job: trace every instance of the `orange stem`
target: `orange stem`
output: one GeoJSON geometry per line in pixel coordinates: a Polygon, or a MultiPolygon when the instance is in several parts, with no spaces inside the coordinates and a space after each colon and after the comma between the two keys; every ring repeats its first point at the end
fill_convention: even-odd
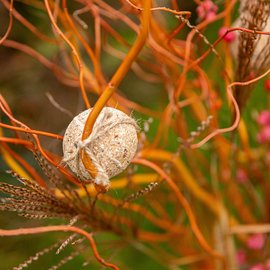
{"type": "Polygon", "coordinates": [[[90,108],[90,104],[87,96],[83,81],[83,67],[79,56],[74,46],[64,34],[61,30],[56,23],[53,15],[51,11],[50,6],[48,2],[48,0],[44,0],[45,5],[52,24],[55,29],[60,36],[68,45],[71,48],[72,52],[76,59],[79,70],[79,77],[82,95],[86,106],[88,108],[90,108]]]}
{"type": "Polygon", "coordinates": [[[143,165],[148,167],[152,169],[157,172],[160,176],[164,178],[170,187],[174,192],[177,198],[181,204],[184,208],[186,212],[190,222],[192,230],[198,241],[205,251],[214,257],[219,259],[224,260],[224,257],[216,251],[212,249],[206,241],[200,230],[198,225],[197,224],[196,219],[188,202],[180,191],[179,189],[172,179],[158,166],[156,164],[145,159],[139,159],[137,158],[133,160],[134,163],[143,165]]]}
{"type": "Polygon", "coordinates": [[[40,185],[44,187],[46,186],[46,183],[44,181],[33,167],[26,162],[22,157],[10,149],[6,144],[2,144],[2,147],[19,163],[27,170],[36,182],[40,185]]]}
{"type": "MultiPolygon", "coordinates": [[[[85,124],[82,136],[82,141],[89,137],[92,131],[95,122],[98,116],[102,109],[113,94],[116,90],[121,81],[127,73],[133,62],[139,53],[142,49],[146,41],[148,34],[149,24],[151,15],[150,12],[151,4],[152,0],[144,0],[144,11],[142,12],[142,16],[141,31],[138,36],[133,46],[128,53],[126,57],[121,64],[115,73],[113,77],[96,103],[89,115],[85,124]]],[[[92,163],[90,158],[81,150],[81,156],[84,166],[87,170],[91,176],[94,180],[98,172],[92,163]]]]}
{"type": "Polygon", "coordinates": [[[92,234],[89,233],[77,227],[71,226],[61,225],[56,226],[39,227],[33,228],[23,228],[10,230],[6,230],[0,229],[0,236],[10,236],[25,235],[38,234],[48,232],[57,232],[61,231],[66,232],[72,232],[85,236],[89,242],[92,249],[95,257],[102,265],[115,270],[119,270],[119,268],[115,265],[107,262],[102,258],[97,249],[97,247],[92,234]]]}
{"type": "Polygon", "coordinates": [[[144,0],[144,9],[142,13],[142,17],[141,30],[134,44],[128,53],[126,57],[117,70],[93,108],[87,120],[83,131],[82,140],[88,138],[92,131],[95,121],[102,109],[111,97],[116,90],[119,85],[121,81],[127,73],[133,62],[142,49],[146,41],[148,35],[149,25],[150,20],[151,16],[150,10],[151,6],[151,0],[144,0]]]}
{"type": "Polygon", "coordinates": [[[13,22],[13,18],[12,14],[13,10],[13,2],[15,1],[11,0],[9,6],[9,24],[7,30],[4,35],[0,40],[0,44],[2,44],[7,38],[11,31],[13,22]]]}

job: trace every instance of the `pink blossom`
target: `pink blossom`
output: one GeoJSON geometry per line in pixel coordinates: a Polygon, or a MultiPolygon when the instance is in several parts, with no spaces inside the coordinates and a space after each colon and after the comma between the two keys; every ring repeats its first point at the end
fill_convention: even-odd
{"type": "Polygon", "coordinates": [[[263,127],[259,134],[257,136],[257,140],[261,143],[269,143],[270,141],[270,126],[266,126],[264,127],[263,127]]]}
{"type": "Polygon", "coordinates": [[[267,270],[270,270],[270,259],[268,259],[265,264],[267,270]]]}
{"type": "Polygon", "coordinates": [[[217,6],[210,0],[206,0],[200,4],[205,8],[206,11],[212,10],[217,11],[217,6]]]}
{"type": "Polygon", "coordinates": [[[241,265],[245,264],[246,260],[246,254],[244,250],[238,250],[236,254],[236,258],[239,265],[241,265]]]}
{"type": "Polygon", "coordinates": [[[201,19],[205,18],[206,13],[204,8],[201,3],[197,8],[196,10],[199,18],[201,19]]]}
{"type": "Polygon", "coordinates": [[[205,19],[208,20],[213,20],[215,18],[216,14],[216,12],[212,11],[211,11],[207,13],[205,19]]]}
{"type": "MultiPolygon", "coordinates": [[[[236,36],[234,32],[230,32],[226,34],[227,35],[223,37],[224,40],[229,43],[235,40],[236,36]]],[[[220,31],[218,32],[220,37],[224,35],[226,32],[228,28],[226,27],[222,27],[218,30],[220,31]]]]}
{"type": "Polygon", "coordinates": [[[257,120],[257,123],[263,126],[268,125],[270,125],[270,111],[265,110],[261,112],[258,116],[256,120],[257,120]]]}
{"type": "Polygon", "coordinates": [[[200,18],[200,20],[206,19],[207,20],[212,20],[216,15],[216,11],[217,13],[218,7],[210,0],[206,0],[202,2],[201,2],[198,6],[196,10],[199,18],[200,18]]]}
{"type": "Polygon", "coordinates": [[[257,264],[253,266],[248,270],[266,270],[263,264],[257,264]]]}
{"type": "Polygon", "coordinates": [[[247,181],[248,179],[246,171],[243,169],[241,168],[237,170],[236,175],[236,179],[239,183],[243,183],[247,181]]]}
{"type": "Polygon", "coordinates": [[[252,235],[248,238],[247,245],[250,249],[256,250],[260,250],[264,246],[265,240],[265,235],[261,234],[257,233],[259,234],[257,234],[252,235]]]}

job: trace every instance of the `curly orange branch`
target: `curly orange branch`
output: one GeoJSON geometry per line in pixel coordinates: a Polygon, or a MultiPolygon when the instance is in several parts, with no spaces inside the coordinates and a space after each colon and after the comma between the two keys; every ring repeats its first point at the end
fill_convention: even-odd
{"type": "Polygon", "coordinates": [[[196,219],[188,202],[180,191],[179,189],[172,179],[158,166],[156,164],[145,159],[139,159],[137,158],[133,160],[134,163],[143,165],[148,167],[152,169],[158,173],[161,177],[165,179],[168,184],[175,194],[181,204],[184,208],[186,212],[190,222],[192,230],[198,241],[207,253],[216,258],[224,261],[224,257],[219,253],[211,248],[205,239],[200,230],[198,225],[197,224],[196,219]]]}
{"type": "Polygon", "coordinates": [[[13,13],[13,4],[14,0],[11,0],[8,8],[9,10],[9,22],[8,27],[4,35],[0,40],[0,45],[6,40],[10,33],[12,28],[13,20],[12,11],[13,13]]]}
{"type": "Polygon", "coordinates": [[[101,256],[98,251],[97,248],[96,244],[94,240],[93,235],[77,227],[71,226],[61,225],[56,226],[39,227],[33,228],[23,228],[10,230],[6,230],[0,229],[0,236],[10,236],[27,235],[44,233],[49,232],[60,232],[58,231],[67,232],[73,232],[81,235],[87,238],[92,249],[94,255],[97,261],[101,263],[102,265],[115,270],[119,270],[119,268],[115,265],[111,263],[106,262],[101,256]]]}
{"type": "Polygon", "coordinates": [[[79,75],[81,90],[84,101],[87,108],[90,108],[90,104],[87,96],[83,81],[83,66],[81,62],[80,58],[74,46],[71,42],[64,34],[58,26],[55,20],[49,5],[48,0],[44,0],[45,5],[50,19],[53,26],[59,35],[68,45],[71,48],[72,52],[76,59],[79,70],[79,75]]]}

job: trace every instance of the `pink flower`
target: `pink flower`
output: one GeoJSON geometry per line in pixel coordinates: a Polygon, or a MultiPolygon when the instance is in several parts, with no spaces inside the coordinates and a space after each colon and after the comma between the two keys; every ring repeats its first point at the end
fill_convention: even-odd
{"type": "Polygon", "coordinates": [[[261,112],[258,116],[256,120],[257,120],[257,123],[263,126],[268,125],[270,125],[270,111],[265,110],[261,112]]]}
{"type": "Polygon", "coordinates": [[[265,264],[267,270],[270,270],[270,259],[268,259],[265,264]]]}
{"type": "Polygon", "coordinates": [[[261,234],[257,233],[259,234],[257,234],[252,235],[248,238],[247,245],[250,249],[256,250],[260,250],[264,246],[265,240],[265,235],[261,234]]]}
{"type": "Polygon", "coordinates": [[[245,264],[246,260],[246,255],[245,251],[241,250],[238,250],[236,254],[236,259],[239,265],[241,265],[245,264]]]}
{"type": "Polygon", "coordinates": [[[204,8],[201,3],[197,8],[196,11],[198,15],[199,18],[201,19],[205,18],[206,13],[204,8]]]}
{"type": "Polygon", "coordinates": [[[213,20],[215,18],[216,14],[216,12],[212,11],[211,11],[207,13],[205,19],[208,20],[213,20]]]}
{"type": "Polygon", "coordinates": [[[216,15],[216,11],[217,13],[218,7],[210,0],[206,0],[202,2],[198,5],[198,6],[196,10],[199,18],[202,20],[206,19],[207,20],[212,20],[216,15]]]}
{"type": "Polygon", "coordinates": [[[270,126],[267,126],[263,127],[263,128],[257,136],[257,140],[261,143],[269,143],[270,141],[270,126]]]}
{"type": "MultiPolygon", "coordinates": [[[[236,36],[234,32],[230,32],[226,34],[227,35],[223,37],[224,40],[229,43],[235,40],[236,36]]],[[[219,29],[219,33],[218,31],[220,37],[222,36],[226,33],[227,29],[226,27],[223,27],[219,29]]]]}
{"type": "Polygon", "coordinates": [[[217,11],[217,6],[210,0],[206,0],[203,2],[201,2],[201,6],[202,4],[203,6],[204,7],[206,11],[208,11],[212,10],[217,11]]]}
{"type": "Polygon", "coordinates": [[[239,183],[243,183],[247,181],[248,179],[246,171],[243,169],[241,168],[237,170],[236,175],[236,179],[239,183]]]}
{"type": "Polygon", "coordinates": [[[248,270],[266,270],[263,264],[257,264],[253,266],[248,270]]]}

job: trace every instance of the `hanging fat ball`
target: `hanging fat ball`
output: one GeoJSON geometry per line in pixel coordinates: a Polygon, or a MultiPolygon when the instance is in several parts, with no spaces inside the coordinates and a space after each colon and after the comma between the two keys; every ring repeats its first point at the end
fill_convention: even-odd
{"type": "Polygon", "coordinates": [[[63,160],[81,181],[88,183],[93,183],[98,186],[107,190],[110,184],[110,180],[109,179],[125,170],[135,155],[137,150],[138,142],[137,134],[138,128],[136,121],[131,117],[119,110],[109,107],[104,107],[97,118],[92,131],[89,137],[82,141],[82,135],[86,121],[92,109],[85,110],[74,118],[69,125],[66,130],[63,141],[63,151],[64,155],[63,160]],[[81,158],[81,149],[89,157],[97,172],[94,176],[89,173],[89,168],[85,168],[81,158]]]}

